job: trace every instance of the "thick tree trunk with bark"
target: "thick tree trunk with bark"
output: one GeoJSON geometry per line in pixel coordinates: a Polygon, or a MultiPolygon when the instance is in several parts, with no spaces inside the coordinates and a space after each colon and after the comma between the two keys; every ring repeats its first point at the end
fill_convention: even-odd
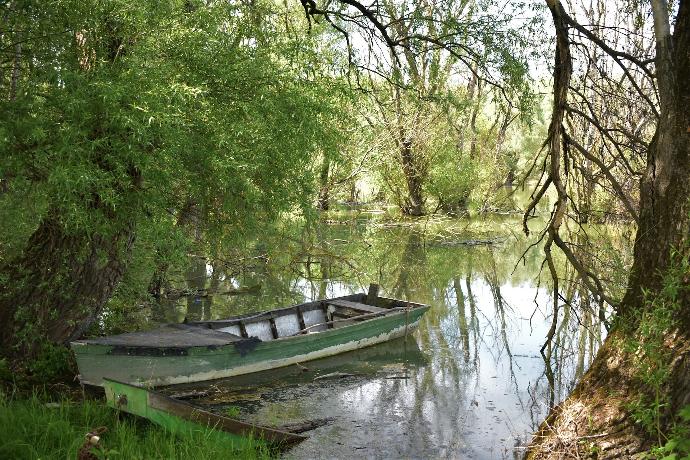
{"type": "MultiPolygon", "coordinates": [[[[645,173],[641,181],[639,226],[634,247],[634,260],[626,294],[617,312],[619,321],[604,343],[591,366],[570,396],[552,411],[533,440],[527,458],[586,458],[593,455],[597,458],[628,458],[647,449],[660,440],[635,424],[629,404],[649,391],[635,364],[640,357],[640,351],[632,353],[624,349],[624,344],[644,340],[646,335],[636,328],[644,314],[650,308],[649,299],[653,299],[659,292],[672,261],[672,250],[687,258],[690,238],[690,0],[680,1],[674,35],[669,35],[668,22],[659,17],[659,12],[667,8],[665,1],[653,0],[657,46],[656,68],[660,101],[660,117],[655,135],[649,148],[645,173]]],[[[658,423],[660,431],[668,429],[678,409],[690,403],[690,274],[681,274],[681,290],[675,326],[664,333],[663,348],[671,358],[668,364],[669,376],[661,388],[661,397],[670,403],[662,411],[658,423]]]]}
{"type": "Polygon", "coordinates": [[[92,325],[123,276],[134,239],[133,225],[124,226],[116,233],[107,237],[84,233],[66,233],[56,213],[49,213],[32,235],[23,254],[0,269],[0,273],[4,278],[4,286],[0,298],[0,323],[2,327],[2,352],[11,356],[32,355],[46,339],[53,343],[64,343],[79,337],[92,325]]]}
{"type": "MultiPolygon", "coordinates": [[[[118,193],[117,207],[101,196],[102,191],[97,188],[83,190],[80,197],[87,205],[83,212],[99,216],[97,228],[69,228],[59,210],[58,204],[52,204],[27,242],[22,254],[0,266],[0,353],[16,360],[33,358],[45,344],[63,344],[83,335],[97,319],[123,277],[131,254],[134,240],[137,203],[142,185],[141,171],[133,164],[121,164],[120,170],[108,158],[113,152],[95,152],[90,160],[108,176],[123,178],[104,194],[118,193]]],[[[96,39],[106,46],[101,58],[107,66],[126,54],[128,44],[121,35],[117,20],[108,15],[104,19],[103,36],[96,39]]],[[[84,72],[93,70],[95,53],[80,31],[75,37],[77,46],[81,49],[80,67],[84,72]]],[[[19,41],[15,48],[9,98],[13,101],[18,92],[22,67],[22,47],[19,41]]],[[[110,145],[108,128],[107,114],[104,110],[94,127],[91,140],[110,145]]]]}
{"type": "Polygon", "coordinates": [[[624,309],[638,309],[642,302],[642,289],[656,290],[660,287],[663,274],[669,264],[672,248],[684,250],[689,238],[690,188],[690,1],[681,1],[674,36],[657,37],[657,68],[660,103],[660,117],[655,135],[649,148],[646,170],[641,180],[639,225],[634,250],[634,261],[627,293],[623,302],[624,309]]]}

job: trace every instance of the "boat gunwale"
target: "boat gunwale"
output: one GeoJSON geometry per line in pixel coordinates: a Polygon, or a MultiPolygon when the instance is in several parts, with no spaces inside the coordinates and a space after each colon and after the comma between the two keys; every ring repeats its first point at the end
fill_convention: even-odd
{"type": "MultiPolygon", "coordinates": [[[[264,320],[288,315],[292,313],[296,313],[298,308],[304,307],[310,309],[305,311],[317,310],[321,309],[331,301],[338,300],[360,299],[367,296],[361,293],[325,299],[321,299],[266,311],[252,312],[223,319],[202,321],[195,321],[187,323],[189,325],[220,325],[228,323],[234,324],[250,318],[252,321],[244,324],[249,324],[264,320]]],[[[403,304],[401,307],[410,307],[414,308],[427,307],[429,305],[380,296],[376,298],[389,302],[403,304]]],[[[397,307],[394,305],[390,307],[383,307],[381,308],[391,309],[397,307]]]]}

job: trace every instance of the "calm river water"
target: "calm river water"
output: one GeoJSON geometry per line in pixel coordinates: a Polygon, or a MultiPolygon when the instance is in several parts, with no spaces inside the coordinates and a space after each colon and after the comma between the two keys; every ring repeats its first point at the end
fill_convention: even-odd
{"type": "Polygon", "coordinates": [[[273,426],[326,418],[329,422],[309,432],[309,439],[283,455],[287,458],[446,458],[489,459],[517,458],[551,405],[565,396],[588,365],[604,333],[593,311],[562,309],[549,370],[540,352],[551,323],[551,285],[546,275],[538,282],[542,259],[539,249],[531,251],[522,263],[516,263],[530,242],[510,230],[519,227],[519,216],[497,217],[482,222],[455,220],[419,222],[413,226],[388,224],[362,216],[320,226],[308,244],[288,244],[279,256],[267,249],[257,259],[244,260],[242,270],[230,270],[196,258],[186,276],[189,289],[211,289],[219,295],[191,297],[157,312],[159,320],[222,318],[240,313],[365,291],[370,281],[381,285],[382,295],[430,304],[432,309],[422,318],[420,328],[405,339],[306,364],[308,371],[294,367],[204,384],[212,389],[210,397],[195,402],[218,412],[229,411],[241,419],[273,426]],[[254,287],[252,292],[239,295],[222,294],[240,287],[254,287]],[[329,378],[314,378],[336,373],[329,378]]]}

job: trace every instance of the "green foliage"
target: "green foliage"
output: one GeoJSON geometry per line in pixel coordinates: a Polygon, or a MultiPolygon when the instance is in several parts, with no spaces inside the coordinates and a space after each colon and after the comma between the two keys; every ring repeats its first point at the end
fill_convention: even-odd
{"type": "Polygon", "coordinates": [[[363,37],[368,55],[359,58],[368,65],[363,66],[371,104],[361,105],[360,110],[374,134],[370,151],[374,153],[373,172],[376,179],[377,197],[398,206],[403,213],[418,214],[417,203],[423,202],[426,213],[439,209],[451,213],[463,212],[467,202],[473,201],[482,212],[500,207],[502,199],[496,191],[509,175],[515,177],[521,157],[532,157],[534,152],[514,145],[519,137],[529,131],[535,120],[542,98],[536,94],[529,70],[530,55],[543,35],[540,16],[524,4],[513,4],[497,8],[492,1],[481,7],[470,2],[452,0],[444,4],[404,3],[389,1],[382,2],[382,9],[392,25],[391,34],[435,38],[449,46],[430,46],[426,40],[410,40],[394,60],[387,51],[381,53],[372,36],[363,37]],[[509,27],[513,17],[524,18],[521,29],[509,27]],[[473,50],[463,58],[456,54],[457,50],[473,50]]]}
{"type": "MultiPolygon", "coordinates": [[[[300,71],[284,61],[295,52],[283,36],[276,45],[250,46],[254,31],[243,25],[242,10],[221,2],[187,12],[175,1],[146,4],[95,1],[32,5],[51,19],[26,32],[36,36],[35,54],[58,49],[51,61],[38,61],[39,71],[31,72],[20,84],[22,91],[15,101],[0,103],[4,124],[0,141],[0,173],[12,178],[7,203],[17,214],[15,221],[28,221],[19,214],[30,207],[28,200],[46,204],[33,210],[38,217],[49,209],[59,214],[63,225],[70,231],[85,230],[92,234],[114,233],[112,212],[123,226],[128,216],[157,229],[143,244],[154,244],[164,253],[177,237],[174,213],[192,198],[211,234],[239,235],[256,226],[262,216],[271,217],[299,203],[307,204],[313,187],[306,167],[317,145],[328,135],[335,107],[318,94],[327,87],[304,78],[300,71]],[[59,34],[60,30],[87,32],[82,49],[74,46],[74,34],[59,34]],[[121,44],[116,50],[107,49],[113,39],[121,44]],[[8,203],[23,196],[24,202],[8,203]],[[40,33],[52,38],[38,39],[40,33]],[[142,176],[139,184],[133,174],[142,176]]],[[[30,16],[35,11],[19,11],[14,17],[30,16]]],[[[20,242],[2,241],[13,249],[20,242]]]]}
{"type": "Polygon", "coordinates": [[[690,406],[686,406],[678,412],[677,418],[677,422],[669,434],[665,443],[657,448],[652,449],[649,456],[652,458],[664,460],[690,460],[690,406]]]}
{"type": "MultiPolygon", "coordinates": [[[[54,217],[66,237],[74,237],[74,252],[52,257],[70,271],[69,261],[86,259],[96,241],[116,240],[116,235],[131,231],[136,236],[132,248],[120,243],[121,255],[102,250],[98,255],[103,263],[120,256],[127,264],[112,310],[141,301],[154,273],[177,269],[176,264],[191,250],[211,254],[236,244],[282,215],[309,214],[315,189],[312,160],[325,151],[334,152],[342,141],[340,101],[348,93],[327,68],[336,60],[327,35],[297,36],[283,25],[301,16],[288,9],[283,16],[274,14],[279,6],[271,2],[236,3],[163,1],[138,3],[115,0],[100,0],[43,2],[27,0],[0,7],[9,32],[0,35],[0,47],[12,50],[15,42],[27,43],[14,58],[18,77],[12,90],[10,72],[2,72],[0,107],[0,215],[0,266],[12,272],[13,261],[26,252],[29,238],[42,220],[54,217]]],[[[28,325],[35,312],[20,305],[15,318],[28,325]]],[[[21,336],[32,340],[42,334],[41,325],[23,331],[21,336]]],[[[34,287],[14,283],[9,298],[34,287]]],[[[10,292],[5,271],[0,270],[0,290],[10,292]]],[[[51,286],[52,292],[70,291],[51,286]]]]}
{"type": "Polygon", "coordinates": [[[75,373],[76,368],[73,356],[67,347],[44,342],[41,346],[35,357],[26,364],[26,369],[32,381],[40,382],[47,382],[65,380],[71,380],[75,373]]]}
{"type": "Polygon", "coordinates": [[[428,185],[426,187],[430,196],[434,198],[445,211],[461,212],[465,209],[455,209],[456,207],[463,208],[467,205],[467,201],[472,191],[477,185],[476,176],[479,171],[477,163],[465,155],[458,151],[451,139],[439,139],[435,147],[436,157],[430,168],[428,185]]]}
{"type": "MultiPolygon", "coordinates": [[[[657,438],[657,446],[665,446],[677,436],[682,436],[676,430],[684,434],[683,427],[687,421],[683,417],[689,413],[684,409],[680,415],[680,422],[670,433],[662,420],[668,412],[670,403],[668,387],[674,351],[666,342],[669,333],[680,326],[678,315],[681,300],[687,288],[685,278],[690,270],[690,259],[675,250],[672,256],[673,262],[664,277],[664,281],[661,291],[654,294],[645,291],[645,305],[640,314],[639,321],[634,322],[635,328],[633,333],[627,334],[629,338],[622,344],[625,351],[635,359],[636,377],[644,390],[629,406],[637,424],[641,426],[650,434],[657,438]]],[[[631,318],[621,318],[619,325],[623,328],[630,328],[631,318]]],[[[678,444],[673,442],[671,452],[678,444]]]]}
{"type": "Polygon", "coordinates": [[[175,435],[143,420],[119,415],[113,410],[96,401],[75,402],[66,400],[51,403],[43,396],[37,395],[25,400],[16,399],[10,396],[0,395],[0,426],[4,427],[0,432],[0,458],[25,459],[73,459],[84,442],[84,435],[99,427],[108,429],[101,435],[100,448],[92,452],[100,458],[120,459],[193,459],[244,458],[269,458],[270,454],[261,446],[238,449],[231,442],[219,443],[218,438],[209,436],[209,429],[204,429],[184,435],[175,435]]]}

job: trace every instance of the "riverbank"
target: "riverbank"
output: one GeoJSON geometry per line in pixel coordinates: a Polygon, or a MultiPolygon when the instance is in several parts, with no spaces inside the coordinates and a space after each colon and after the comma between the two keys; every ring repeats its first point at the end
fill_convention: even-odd
{"type": "Polygon", "coordinates": [[[217,438],[209,436],[210,429],[202,429],[182,435],[175,435],[145,420],[118,413],[104,404],[103,400],[69,397],[52,397],[44,392],[36,392],[28,398],[14,393],[0,392],[0,458],[25,459],[121,458],[126,459],[192,459],[243,458],[270,458],[269,452],[259,446],[239,450],[230,443],[218,443],[217,438]],[[99,444],[89,452],[96,457],[77,457],[84,444],[88,432],[101,432],[99,444]]]}

